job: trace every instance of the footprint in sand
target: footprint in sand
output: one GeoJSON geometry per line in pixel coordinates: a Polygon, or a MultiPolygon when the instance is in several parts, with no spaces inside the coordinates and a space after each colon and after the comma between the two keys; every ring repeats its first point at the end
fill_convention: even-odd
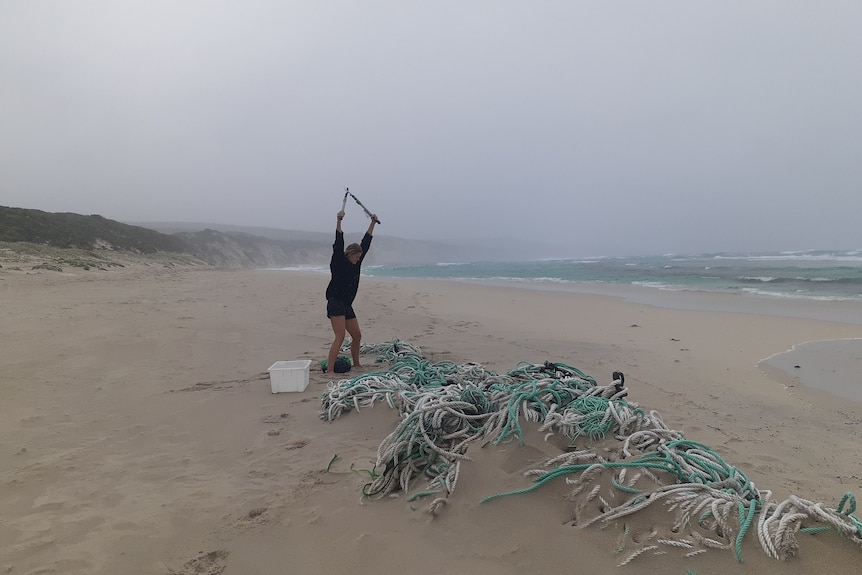
{"type": "Polygon", "coordinates": [[[226,567],[225,563],[228,556],[229,552],[225,550],[218,550],[205,553],[201,553],[196,557],[186,562],[179,571],[170,570],[169,575],[217,575],[223,572],[226,567]]]}
{"type": "Polygon", "coordinates": [[[247,519],[254,519],[258,517],[267,511],[267,507],[258,507],[250,510],[246,516],[247,519]]]}
{"type": "Polygon", "coordinates": [[[237,520],[237,523],[243,525],[247,525],[251,523],[265,523],[268,519],[266,513],[269,509],[266,507],[258,507],[252,509],[237,520]]]}
{"type": "Polygon", "coordinates": [[[283,413],[279,415],[269,415],[262,418],[260,422],[267,423],[282,423],[286,421],[291,416],[287,413],[283,413]]]}

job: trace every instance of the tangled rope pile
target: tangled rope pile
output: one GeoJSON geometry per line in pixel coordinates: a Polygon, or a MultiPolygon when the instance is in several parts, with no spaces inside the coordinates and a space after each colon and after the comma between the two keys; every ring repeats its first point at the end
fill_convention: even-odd
{"type": "MultiPolygon", "coordinates": [[[[707,446],[684,438],[680,432],[669,429],[655,410],[648,413],[627,398],[623,374],[615,372],[612,384],[599,386],[595,379],[566,364],[546,362],[540,365],[523,362],[502,376],[473,363],[429,362],[417,347],[397,340],[389,343],[361,346],[361,354],[377,353],[377,363],[387,363],[389,369],[331,383],[322,396],[321,418],[331,422],[347,411],[385,402],[398,411],[402,422],[380,443],[371,482],[363,487],[363,495],[377,498],[398,490],[407,493],[418,476],[428,478],[427,487],[409,498],[435,496],[428,509],[435,514],[453,492],[469,446],[477,441],[506,442],[516,440],[523,445],[522,419],[539,424],[546,437],[558,433],[574,441],[583,436],[595,442],[611,436],[622,443],[615,449],[604,448],[604,456],[590,449],[564,453],[545,462],[544,468],[526,472],[535,477],[532,485],[516,492],[491,495],[481,502],[532,491],[561,476],[574,487],[568,498],[575,504],[573,523],[581,527],[621,520],[660,501],[677,516],[670,530],[674,534],[688,532],[688,537],[659,537],[657,529],[638,539],[640,546],[618,565],[625,565],[640,555],[667,546],[683,549],[689,557],[713,548],[733,549],[741,563],[743,538],[754,524],[762,550],[777,560],[796,554],[798,532],[833,531],[862,546],[862,522],[854,515],[856,504],[853,494],[845,494],[836,509],[793,496],[782,502],[772,501],[772,492],[759,490],[742,471],[730,465],[707,446]],[[609,501],[622,493],[626,500],[614,506],[609,501]]],[[[625,550],[626,524],[618,552],[625,550]]]]}

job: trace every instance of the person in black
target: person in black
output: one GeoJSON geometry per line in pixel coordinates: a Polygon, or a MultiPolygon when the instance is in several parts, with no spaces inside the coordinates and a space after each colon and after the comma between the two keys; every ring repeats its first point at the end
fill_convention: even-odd
{"type": "Polygon", "coordinates": [[[373,231],[378,219],[376,214],[371,214],[371,222],[360,244],[353,243],[344,248],[344,237],[341,227],[345,212],[340,210],[337,215],[337,224],[332,256],[330,264],[331,278],[326,290],[327,308],[327,316],[330,320],[335,337],[328,354],[327,369],[334,372],[335,362],[345,337],[345,331],[351,335],[351,354],[354,367],[360,367],[359,354],[361,342],[361,331],[352,304],[357,294],[360,277],[361,265],[371,245],[373,231]]]}

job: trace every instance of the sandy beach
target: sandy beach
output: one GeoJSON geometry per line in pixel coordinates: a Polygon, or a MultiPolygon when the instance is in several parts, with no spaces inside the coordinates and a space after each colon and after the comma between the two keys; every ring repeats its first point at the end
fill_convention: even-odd
{"type": "MultiPolygon", "coordinates": [[[[540,432],[538,423],[523,421],[524,441],[470,447],[455,490],[436,514],[404,495],[372,499],[361,497],[381,441],[399,425],[398,413],[383,402],[327,422],[320,418],[321,398],[332,380],[316,368],[332,341],[323,293],[328,276],[296,271],[230,271],[138,263],[119,269],[59,272],[0,269],[0,572],[12,574],[334,574],[339,573],[496,574],[534,573],[757,574],[858,573],[862,547],[834,533],[798,533],[798,554],[780,562],[764,554],[753,531],[742,542],[743,563],[732,549],[711,549],[688,557],[689,549],[662,544],[618,567],[633,552],[670,533],[674,515],[656,504],[626,520],[580,528],[572,525],[571,486],[561,477],[532,492],[480,502],[488,496],[527,488],[532,480],[523,474],[564,451],[569,440],[540,432]],[[304,392],[272,394],[267,369],[276,360],[312,359],[309,387],[304,392]]],[[[629,401],[660,412],[667,427],[708,446],[778,500],[794,495],[834,509],[847,491],[862,497],[862,467],[857,456],[862,430],[862,403],[792,376],[796,363],[812,374],[836,364],[823,350],[806,349],[804,359],[777,356],[805,342],[862,338],[860,311],[848,303],[808,302],[803,313],[793,302],[738,301],[705,294],[683,301],[651,302],[649,292],[604,295],[455,282],[363,278],[356,306],[366,344],[402,341],[418,346],[429,361],[473,362],[502,374],[522,363],[563,362],[609,385],[614,371],[624,372],[629,401]]],[[[580,438],[579,448],[613,448],[613,437],[596,442],[580,438]]],[[[370,357],[350,377],[384,369],[370,357]]],[[[841,381],[853,381],[852,364],[841,381]]]]}

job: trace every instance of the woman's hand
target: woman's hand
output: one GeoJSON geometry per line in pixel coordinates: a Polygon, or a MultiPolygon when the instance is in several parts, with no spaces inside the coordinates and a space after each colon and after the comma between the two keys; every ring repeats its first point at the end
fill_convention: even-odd
{"type": "Polygon", "coordinates": [[[342,209],[341,211],[339,211],[337,215],[337,218],[340,222],[344,217],[345,213],[342,209]]]}

